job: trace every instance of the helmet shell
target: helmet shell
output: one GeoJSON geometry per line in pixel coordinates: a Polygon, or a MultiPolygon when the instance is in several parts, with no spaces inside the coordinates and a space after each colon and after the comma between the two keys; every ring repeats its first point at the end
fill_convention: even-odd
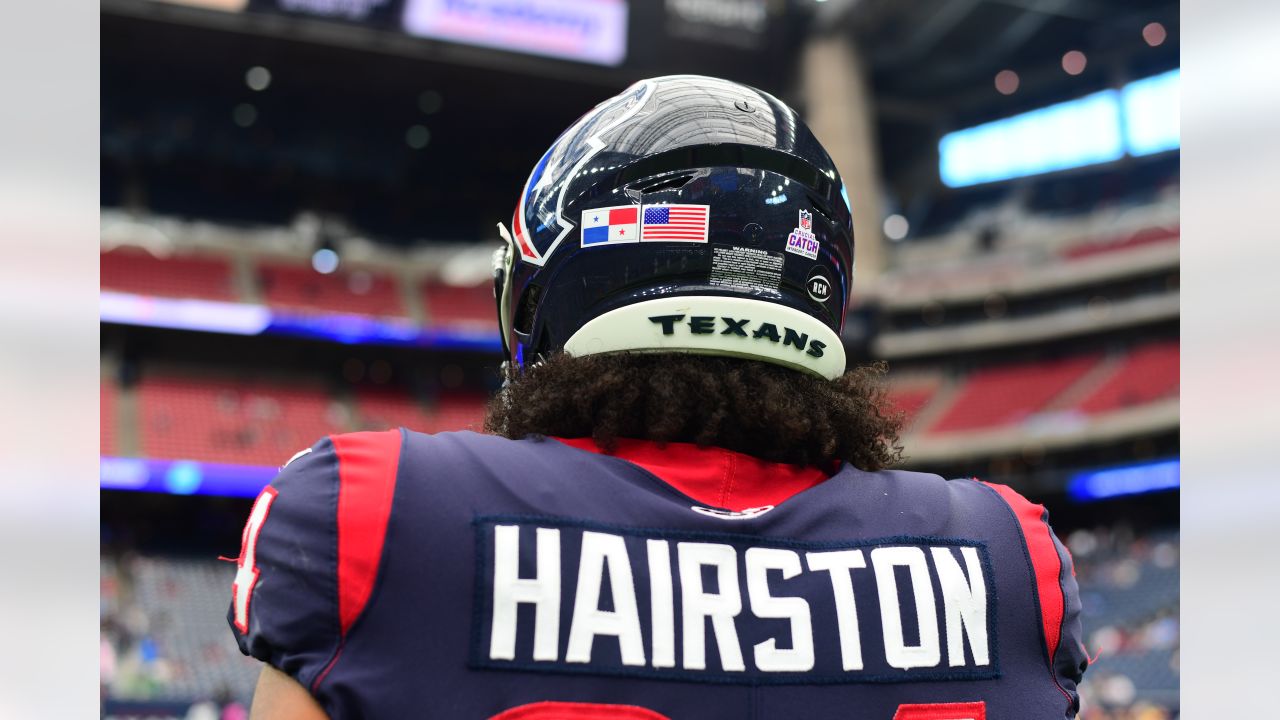
{"type": "Polygon", "coordinates": [[[731,81],[683,74],[641,81],[589,111],[555,141],[535,166],[517,202],[500,300],[504,341],[516,364],[563,349],[575,354],[624,350],[682,351],[755,357],[829,376],[843,372],[843,351],[839,342],[853,271],[852,220],[840,177],[830,157],[791,108],[767,93],[731,81]],[[648,309],[623,310],[662,299],[668,320],[652,320],[648,309]],[[684,219],[684,239],[675,239],[660,226],[678,217],[684,219]],[[576,338],[588,324],[609,337],[576,338]],[[714,313],[737,311],[731,323],[714,313]],[[711,326],[698,317],[716,317],[711,326]],[[841,368],[832,371],[836,353],[841,368]],[[600,235],[602,222],[611,234],[600,235]]]}

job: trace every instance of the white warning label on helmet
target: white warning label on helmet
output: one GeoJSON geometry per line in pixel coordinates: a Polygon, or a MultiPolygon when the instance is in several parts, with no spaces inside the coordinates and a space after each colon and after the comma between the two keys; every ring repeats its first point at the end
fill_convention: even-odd
{"type": "Polygon", "coordinates": [[[780,283],[784,262],[782,253],[743,247],[717,245],[713,246],[712,267],[709,280],[709,285],[755,291],[762,290],[777,291],[780,283]]]}

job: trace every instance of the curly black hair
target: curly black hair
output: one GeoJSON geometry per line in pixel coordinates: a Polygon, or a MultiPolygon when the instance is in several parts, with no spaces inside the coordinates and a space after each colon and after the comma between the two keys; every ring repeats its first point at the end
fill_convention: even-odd
{"type": "Polygon", "coordinates": [[[514,439],[530,436],[591,437],[606,451],[615,450],[617,438],[647,439],[659,442],[687,442],[733,450],[770,461],[824,467],[844,460],[861,470],[876,471],[900,462],[902,414],[889,411],[884,401],[883,362],[856,368],[832,381],[768,363],[733,358],[671,353],[626,353],[572,357],[561,352],[540,363],[508,373],[509,385],[490,402],[485,422],[485,431],[514,439]]]}

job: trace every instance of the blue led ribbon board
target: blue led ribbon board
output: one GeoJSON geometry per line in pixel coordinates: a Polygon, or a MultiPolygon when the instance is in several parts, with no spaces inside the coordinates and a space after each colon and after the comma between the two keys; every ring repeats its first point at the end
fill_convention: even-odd
{"type": "Polygon", "coordinates": [[[182,495],[208,495],[230,497],[255,497],[278,473],[277,467],[240,465],[182,460],[160,460],[103,456],[100,461],[100,489],[124,490],[182,495]]]}
{"type": "Polygon", "coordinates": [[[1080,502],[1175,489],[1180,486],[1180,459],[1174,459],[1115,467],[1078,473],[1071,477],[1068,483],[1068,493],[1072,499],[1080,502]]]}
{"type": "Polygon", "coordinates": [[[270,335],[300,337],[351,345],[376,345],[496,353],[502,348],[496,329],[481,325],[465,326],[420,327],[407,320],[387,319],[340,313],[315,314],[275,310],[263,306],[240,303],[141,296],[104,290],[100,292],[100,320],[110,323],[242,335],[270,335]]]}

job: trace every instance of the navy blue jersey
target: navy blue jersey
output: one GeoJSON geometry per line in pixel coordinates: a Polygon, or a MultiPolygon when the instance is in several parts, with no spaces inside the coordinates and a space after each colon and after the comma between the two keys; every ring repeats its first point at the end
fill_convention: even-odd
{"type": "Polygon", "coordinates": [[[331,436],[295,458],[257,500],[246,528],[229,618],[242,651],[279,668],[307,688],[333,718],[724,718],[856,718],[893,720],[1072,718],[1078,710],[1077,685],[1087,661],[1080,639],[1079,601],[1069,556],[1049,529],[1045,511],[1002,486],[900,471],[863,472],[846,465],[832,477],[775,504],[737,510],[698,502],[635,463],[546,439],[517,441],[465,432],[434,435],[394,431],[331,436]]]}

